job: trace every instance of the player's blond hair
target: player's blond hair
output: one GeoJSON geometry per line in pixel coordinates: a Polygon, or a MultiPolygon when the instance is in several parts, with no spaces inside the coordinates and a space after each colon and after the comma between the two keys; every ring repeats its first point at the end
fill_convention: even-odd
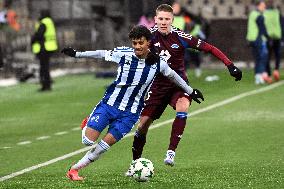
{"type": "Polygon", "coordinates": [[[156,14],[161,11],[168,12],[172,13],[173,15],[173,10],[172,6],[171,6],[167,4],[163,4],[159,5],[156,9],[156,14]]]}

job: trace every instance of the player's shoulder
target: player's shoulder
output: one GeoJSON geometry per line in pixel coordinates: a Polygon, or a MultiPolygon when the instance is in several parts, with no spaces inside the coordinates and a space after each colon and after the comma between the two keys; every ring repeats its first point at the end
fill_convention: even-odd
{"type": "Polygon", "coordinates": [[[173,34],[174,34],[180,37],[191,40],[192,39],[192,35],[191,35],[187,33],[186,33],[178,28],[173,26],[172,25],[172,30],[171,30],[173,34]]]}

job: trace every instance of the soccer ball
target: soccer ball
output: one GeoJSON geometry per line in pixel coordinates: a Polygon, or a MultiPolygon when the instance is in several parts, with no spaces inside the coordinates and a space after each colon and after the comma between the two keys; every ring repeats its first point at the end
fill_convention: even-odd
{"type": "Polygon", "coordinates": [[[131,166],[132,166],[133,178],[138,181],[140,182],[144,182],[147,181],[153,177],[154,173],[154,168],[153,164],[150,160],[143,158],[139,158],[133,162],[131,166]]]}

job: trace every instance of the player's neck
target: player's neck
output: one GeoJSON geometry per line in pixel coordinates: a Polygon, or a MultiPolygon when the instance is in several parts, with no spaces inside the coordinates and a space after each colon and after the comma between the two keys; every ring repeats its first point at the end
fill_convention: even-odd
{"type": "Polygon", "coordinates": [[[140,55],[135,55],[140,59],[146,59],[147,56],[150,51],[147,51],[147,53],[140,55]]]}
{"type": "Polygon", "coordinates": [[[160,32],[162,36],[167,36],[170,32],[171,31],[166,32],[166,33],[158,31],[160,32]]]}

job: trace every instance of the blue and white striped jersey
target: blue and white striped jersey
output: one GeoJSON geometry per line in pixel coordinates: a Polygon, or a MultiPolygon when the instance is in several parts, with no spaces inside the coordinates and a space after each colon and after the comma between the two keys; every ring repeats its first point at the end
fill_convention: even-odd
{"type": "Polygon", "coordinates": [[[104,57],[106,61],[110,61],[118,63],[117,76],[113,83],[108,87],[102,100],[102,101],[123,111],[129,111],[136,114],[140,114],[143,108],[144,104],[144,98],[156,75],[160,73],[172,79],[177,85],[181,87],[190,95],[193,89],[187,85],[185,81],[176,74],[168,65],[165,60],[161,58],[159,63],[157,62],[156,64],[150,65],[145,64],[145,59],[139,59],[135,54],[133,49],[128,47],[118,47],[113,50],[103,50],[80,52],[76,52],[76,57],[85,57],[100,58],[104,57]]]}
{"type": "Polygon", "coordinates": [[[156,74],[160,72],[159,68],[160,64],[149,65],[145,64],[145,59],[140,59],[136,57],[132,48],[122,47],[118,47],[113,50],[106,53],[105,60],[115,62],[119,64],[117,72],[118,72],[116,79],[108,88],[103,99],[103,101],[112,106],[114,106],[121,110],[131,111],[133,113],[140,113],[144,105],[144,97],[154,79],[156,74]]]}

